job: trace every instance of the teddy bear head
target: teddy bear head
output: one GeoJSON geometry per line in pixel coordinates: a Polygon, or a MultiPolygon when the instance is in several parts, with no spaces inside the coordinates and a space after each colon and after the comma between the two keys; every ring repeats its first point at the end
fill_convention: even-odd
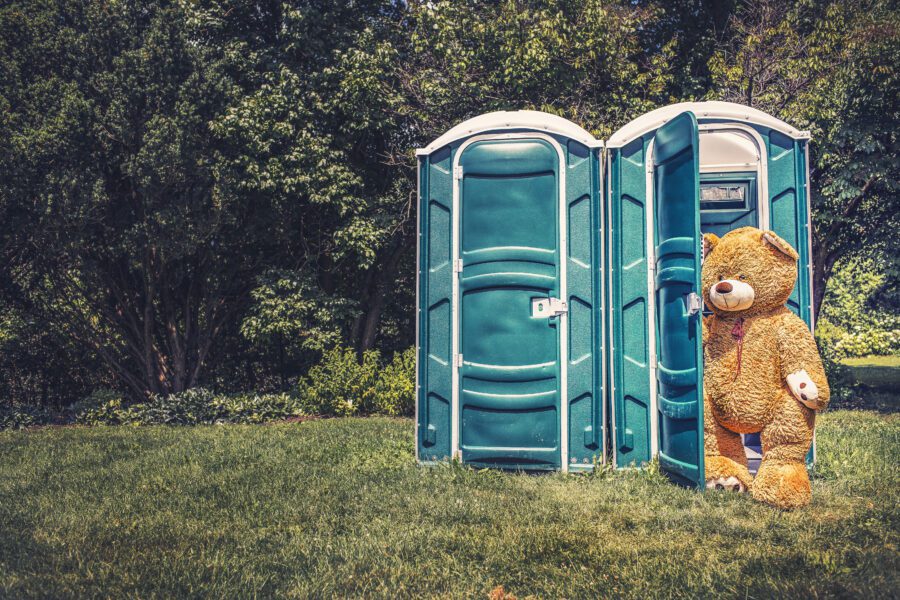
{"type": "Polygon", "coordinates": [[[702,281],[703,297],[707,306],[717,314],[729,314],[743,316],[757,314],[785,304],[793,289],[797,275],[798,252],[772,231],[765,231],[752,227],[744,227],[732,231],[720,238],[713,234],[704,234],[703,245],[704,260],[702,268],[702,281]]]}

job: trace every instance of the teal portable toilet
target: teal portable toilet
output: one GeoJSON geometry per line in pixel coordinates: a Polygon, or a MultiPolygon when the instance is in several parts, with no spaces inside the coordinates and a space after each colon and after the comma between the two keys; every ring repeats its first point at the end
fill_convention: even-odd
{"type": "MultiPolygon", "coordinates": [[[[639,466],[658,456],[661,469],[681,484],[703,485],[701,297],[700,288],[701,232],[723,233],[747,225],[774,230],[800,253],[798,280],[788,305],[812,326],[807,134],[756,109],[724,102],[679,103],[647,113],[617,131],[605,145],[578,126],[557,116],[530,111],[488,113],[461,123],[417,153],[419,177],[417,311],[416,451],[419,462],[428,463],[452,457],[477,466],[537,470],[591,470],[596,462],[610,460],[616,467],[639,466]]],[[[752,468],[760,453],[758,436],[744,436],[752,468]]]]}
{"type": "Polygon", "coordinates": [[[600,190],[601,143],[582,128],[558,116],[532,111],[486,113],[459,124],[418,152],[418,172],[417,405],[416,451],[418,460],[425,463],[453,457],[471,465],[534,470],[585,470],[604,457],[603,335],[603,249],[600,190]]]}
{"type": "MultiPolygon", "coordinates": [[[[725,102],[678,103],[646,113],[617,131],[607,143],[608,176],[606,183],[609,215],[610,371],[612,450],[615,466],[639,465],[658,455],[660,468],[675,480],[690,485],[704,485],[701,316],[703,307],[700,297],[701,232],[723,233],[746,225],[773,230],[799,251],[798,281],[787,305],[812,327],[808,167],[808,134],[756,109],[725,102]]],[[[760,452],[758,435],[743,437],[751,467],[757,466],[760,452]]]]}

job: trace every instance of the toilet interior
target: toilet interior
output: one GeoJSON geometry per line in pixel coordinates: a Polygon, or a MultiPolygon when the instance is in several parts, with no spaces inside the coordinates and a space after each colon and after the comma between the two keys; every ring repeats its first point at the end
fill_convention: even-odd
{"type": "MultiPolygon", "coordinates": [[[[758,198],[765,195],[760,193],[762,152],[756,138],[748,130],[731,125],[724,124],[717,126],[700,126],[700,191],[701,231],[721,236],[734,229],[747,226],[766,227],[760,208],[758,198]]],[[[751,474],[757,471],[762,453],[759,433],[742,435],[751,474]]]]}

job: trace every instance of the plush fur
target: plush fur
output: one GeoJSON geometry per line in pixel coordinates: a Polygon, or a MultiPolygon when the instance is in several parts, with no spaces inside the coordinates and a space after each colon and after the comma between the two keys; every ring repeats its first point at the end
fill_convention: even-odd
{"type": "Polygon", "coordinates": [[[704,301],[713,312],[703,323],[704,362],[704,430],[707,486],[749,490],[755,499],[783,508],[795,508],[808,504],[811,498],[810,483],[805,464],[805,457],[812,441],[816,411],[825,408],[829,398],[829,388],[813,336],[804,322],[786,308],[785,304],[792,291],[797,275],[797,252],[773,232],[746,227],[728,233],[720,239],[714,235],[705,235],[702,280],[704,301]],[[763,458],[755,480],[749,473],[740,434],[761,432],[763,458]]]}

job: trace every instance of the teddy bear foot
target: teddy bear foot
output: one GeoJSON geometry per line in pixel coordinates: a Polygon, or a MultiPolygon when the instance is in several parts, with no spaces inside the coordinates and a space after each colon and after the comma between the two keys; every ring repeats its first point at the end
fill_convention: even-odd
{"type": "Polygon", "coordinates": [[[793,509],[805,506],[811,501],[811,487],[806,467],[803,463],[795,464],[765,464],[765,459],[753,483],[751,492],[754,499],[784,509],[793,509]]]}
{"type": "Polygon", "coordinates": [[[706,488],[712,490],[728,490],[742,493],[747,491],[746,487],[736,476],[731,476],[727,478],[720,477],[713,479],[707,480],[706,484],[706,488]]]}
{"type": "Polygon", "coordinates": [[[751,487],[752,477],[746,467],[727,457],[719,455],[706,455],[705,462],[706,489],[715,489],[731,490],[741,492],[747,491],[751,487]]]}

